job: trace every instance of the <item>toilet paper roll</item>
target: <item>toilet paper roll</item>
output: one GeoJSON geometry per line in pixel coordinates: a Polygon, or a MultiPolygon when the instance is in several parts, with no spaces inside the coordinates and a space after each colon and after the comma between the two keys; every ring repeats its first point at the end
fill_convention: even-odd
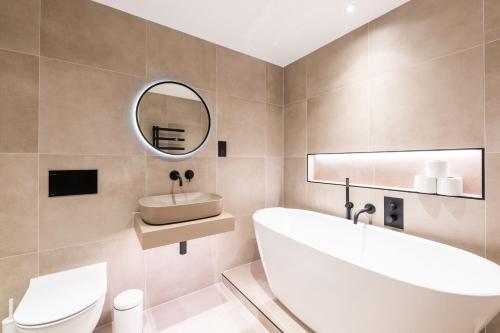
{"type": "Polygon", "coordinates": [[[445,178],[438,178],[437,183],[437,193],[442,195],[453,196],[461,196],[463,193],[463,181],[461,177],[449,177],[445,178]]]}
{"type": "Polygon", "coordinates": [[[436,177],[429,177],[425,175],[416,175],[414,178],[414,190],[418,192],[435,194],[437,189],[436,185],[437,179],[436,177]]]}
{"type": "Polygon", "coordinates": [[[448,161],[440,160],[428,160],[425,164],[425,175],[428,177],[444,178],[448,177],[448,167],[449,169],[448,161]]]}

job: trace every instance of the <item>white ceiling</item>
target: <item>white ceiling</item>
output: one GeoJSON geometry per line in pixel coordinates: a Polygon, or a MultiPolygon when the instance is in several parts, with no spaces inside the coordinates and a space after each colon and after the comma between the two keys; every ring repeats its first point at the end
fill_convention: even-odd
{"type": "Polygon", "coordinates": [[[278,65],[284,66],[395,8],[410,0],[244,0],[93,0],[98,2],[209,41],[278,65]],[[353,2],[358,5],[354,13],[346,13],[345,7],[353,2]]]}

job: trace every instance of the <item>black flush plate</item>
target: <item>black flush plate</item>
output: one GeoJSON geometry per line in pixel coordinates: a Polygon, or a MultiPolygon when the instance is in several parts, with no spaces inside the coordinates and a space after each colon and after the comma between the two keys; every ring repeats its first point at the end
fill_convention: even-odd
{"type": "Polygon", "coordinates": [[[94,194],[98,193],[98,170],[49,170],[49,197],[64,196],[77,195],[94,194]]]}
{"type": "Polygon", "coordinates": [[[403,199],[399,198],[388,197],[384,197],[384,225],[387,226],[400,229],[404,229],[404,203],[403,199]]]}
{"type": "Polygon", "coordinates": [[[221,157],[226,157],[227,155],[227,145],[226,141],[218,141],[218,156],[221,157]]]}

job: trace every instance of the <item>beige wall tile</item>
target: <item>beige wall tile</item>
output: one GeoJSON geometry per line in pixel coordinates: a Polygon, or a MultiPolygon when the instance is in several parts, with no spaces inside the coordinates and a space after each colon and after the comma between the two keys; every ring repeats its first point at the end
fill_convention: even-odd
{"type": "Polygon", "coordinates": [[[285,157],[305,157],[307,152],[307,101],[303,101],[285,107],[284,119],[285,129],[285,157]]]}
{"type": "Polygon", "coordinates": [[[306,98],[306,58],[302,58],[288,65],[284,69],[284,101],[285,105],[296,102],[302,100],[306,98]]]}
{"type": "Polygon", "coordinates": [[[217,86],[218,92],[231,96],[259,102],[266,102],[266,63],[263,61],[223,47],[217,47],[217,86]]]}
{"type": "Polygon", "coordinates": [[[40,117],[40,153],[69,154],[144,154],[144,149],[133,131],[131,117],[131,106],[133,99],[144,83],[142,79],[64,62],[42,58],[41,62],[40,117]]]}
{"type": "Polygon", "coordinates": [[[328,94],[319,96],[308,100],[307,109],[307,148],[308,153],[327,153],[334,152],[367,151],[369,148],[369,88],[367,83],[362,83],[343,88],[332,92],[328,94]]]}
{"type": "Polygon", "coordinates": [[[265,207],[282,207],[284,204],[283,186],[284,166],[284,158],[266,158],[266,200],[265,207]]]}
{"type": "Polygon", "coordinates": [[[32,54],[39,54],[39,27],[40,5],[40,0],[2,0],[0,3],[0,48],[12,50],[32,54]]]}
{"type": "Polygon", "coordinates": [[[223,196],[224,200],[224,210],[236,216],[244,216],[252,214],[257,210],[265,206],[265,158],[220,158],[217,163],[217,193],[223,196]]]}
{"type": "Polygon", "coordinates": [[[416,149],[482,147],[484,132],[484,92],[483,59],[482,48],[478,47],[468,51],[437,60],[385,77],[374,80],[371,86],[371,116],[370,135],[371,149],[376,150],[407,149],[416,149]]]}
{"type": "Polygon", "coordinates": [[[145,161],[144,157],[102,156],[72,156],[40,155],[40,194],[39,192],[40,208],[39,216],[40,232],[40,250],[46,250],[100,240],[120,237],[127,233],[132,232],[133,214],[137,209],[137,200],[144,195],[145,181],[144,177],[145,161]],[[98,169],[98,194],[60,197],[48,197],[48,170],[98,169]]]}
{"type": "Polygon", "coordinates": [[[379,75],[390,70],[412,65],[427,60],[481,44],[483,39],[483,11],[482,0],[420,0],[418,1],[411,1],[370,23],[370,66],[372,75],[379,75]]]}
{"type": "Polygon", "coordinates": [[[484,0],[485,8],[485,38],[486,42],[500,39],[500,2],[497,0],[484,0]]]}
{"type": "Polygon", "coordinates": [[[263,157],[266,153],[266,104],[244,100],[238,98],[221,95],[218,96],[217,135],[218,140],[227,141],[227,155],[234,157],[263,157]]]}
{"type": "Polygon", "coordinates": [[[310,97],[326,91],[339,88],[351,83],[367,78],[368,74],[368,26],[363,26],[329,44],[306,56],[307,62],[307,96],[310,97]]]}
{"type": "Polygon", "coordinates": [[[179,244],[174,244],[156,248],[144,252],[146,279],[146,307],[152,307],[203,288],[207,287],[215,282],[216,277],[215,266],[215,237],[207,237],[187,241],[187,255],[179,255],[179,244]]]}
{"type": "Polygon", "coordinates": [[[42,17],[41,26],[41,55],[69,61],[142,76],[146,75],[146,21],[118,10],[97,3],[93,1],[79,0],[68,1],[64,0],[42,0],[41,13],[42,17]]]}
{"type": "Polygon", "coordinates": [[[180,161],[173,161],[158,157],[148,156],[146,164],[146,195],[155,195],[184,192],[203,192],[216,193],[216,158],[192,158],[180,161]],[[183,186],[181,189],[178,182],[174,182],[168,177],[172,170],[178,170],[183,178],[183,186]],[[185,179],[184,174],[189,168],[195,172],[194,178],[190,182],[185,179]]]}
{"type": "Polygon", "coordinates": [[[267,156],[278,157],[284,157],[284,110],[282,106],[279,106],[268,104],[267,107],[267,156]]]}
{"type": "Polygon", "coordinates": [[[284,175],[284,189],[285,207],[290,208],[307,208],[307,174],[306,176],[307,169],[306,158],[285,158],[284,175]]]}
{"type": "Polygon", "coordinates": [[[486,147],[489,152],[500,152],[500,40],[486,45],[486,97],[486,120],[485,124],[486,136],[486,147]]]}
{"type": "Polygon", "coordinates": [[[0,192],[0,223],[1,227],[0,238],[0,258],[15,255],[37,251],[37,238],[38,192],[38,170],[37,163],[38,157],[34,154],[0,154],[0,183],[2,186],[0,192]]]}
{"type": "Polygon", "coordinates": [[[133,288],[145,290],[145,285],[143,256],[143,252],[135,234],[134,236],[107,241],[91,243],[48,251],[44,251],[40,252],[40,274],[43,275],[107,261],[107,272],[108,290],[103,310],[100,321],[101,324],[111,321],[113,299],[121,292],[133,288]]]}
{"type": "MultiPolygon", "coordinates": [[[[345,187],[333,185],[316,183],[307,183],[308,200],[307,201],[308,209],[319,212],[332,215],[343,218],[346,218],[345,197],[345,187]]],[[[365,204],[370,202],[370,190],[368,189],[350,187],[350,201],[354,203],[354,207],[352,211],[352,217],[354,217],[355,212],[363,208],[365,204]]],[[[366,222],[368,220],[366,214],[362,217],[360,217],[360,221],[366,222]]]]}
{"type": "Polygon", "coordinates": [[[5,318],[8,314],[8,302],[9,298],[14,298],[14,306],[17,307],[27,289],[29,284],[29,280],[37,275],[38,268],[37,265],[37,257],[36,253],[33,253],[24,255],[11,257],[0,259],[0,275],[2,278],[2,283],[0,283],[0,314],[1,318],[5,318]]]}
{"type": "Polygon", "coordinates": [[[37,57],[6,51],[0,51],[0,135],[0,152],[13,152],[17,153],[24,152],[37,152],[38,118],[38,77],[39,65],[37,57]]]}
{"type": "Polygon", "coordinates": [[[404,230],[406,233],[429,239],[454,246],[477,254],[483,256],[485,252],[484,246],[485,242],[484,227],[485,229],[485,202],[481,200],[468,200],[410,193],[394,192],[373,190],[371,201],[377,207],[377,211],[373,216],[373,224],[383,226],[384,202],[384,196],[403,198],[405,211],[404,230]]]}
{"type": "Polygon", "coordinates": [[[500,154],[487,154],[486,157],[486,231],[486,254],[488,258],[500,264],[500,223],[497,212],[500,204],[500,154]]]}
{"type": "Polygon", "coordinates": [[[284,81],[284,68],[268,63],[266,66],[267,88],[267,103],[278,105],[283,105],[284,101],[283,99],[284,93],[283,87],[284,81]]]}
{"type": "Polygon", "coordinates": [[[148,72],[148,76],[152,78],[167,79],[175,79],[202,89],[211,90],[215,90],[216,86],[216,46],[208,42],[175,30],[153,23],[148,23],[148,72]]]}
{"type": "Polygon", "coordinates": [[[217,272],[221,272],[256,260],[259,258],[259,254],[256,241],[252,217],[250,216],[246,216],[244,217],[237,217],[235,221],[235,230],[227,233],[220,234],[216,236],[217,272]]]}

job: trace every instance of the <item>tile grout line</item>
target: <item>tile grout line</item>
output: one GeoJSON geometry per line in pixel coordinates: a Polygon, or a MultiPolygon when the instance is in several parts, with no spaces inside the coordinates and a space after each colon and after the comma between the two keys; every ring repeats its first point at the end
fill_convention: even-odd
{"type": "Polygon", "coordinates": [[[37,227],[36,234],[37,232],[37,276],[41,275],[40,274],[40,128],[41,130],[40,123],[40,109],[41,101],[40,103],[41,91],[41,60],[40,56],[41,52],[41,37],[42,15],[42,1],[39,1],[39,7],[38,38],[38,92],[37,115],[38,113],[37,122],[37,178],[37,187],[36,199],[37,205],[37,215],[36,219],[37,227]]]}
{"type": "MultiPolygon", "coordinates": [[[[486,1],[484,0],[482,1],[483,7],[483,23],[483,60],[483,134],[483,144],[485,148],[487,145],[487,141],[488,137],[486,129],[486,118],[487,114],[486,105],[486,23],[485,19],[486,11],[486,1]]],[[[483,229],[484,245],[484,249],[483,253],[485,258],[487,258],[487,230],[488,218],[487,211],[488,203],[485,199],[484,210],[484,224],[483,229]]],[[[484,167],[485,173],[484,177],[486,178],[487,170],[485,165],[484,167]]],[[[486,180],[483,185],[486,186],[486,180]]],[[[486,160],[484,163],[486,164],[486,160]]],[[[485,189],[482,190],[485,191],[485,189]]]]}

